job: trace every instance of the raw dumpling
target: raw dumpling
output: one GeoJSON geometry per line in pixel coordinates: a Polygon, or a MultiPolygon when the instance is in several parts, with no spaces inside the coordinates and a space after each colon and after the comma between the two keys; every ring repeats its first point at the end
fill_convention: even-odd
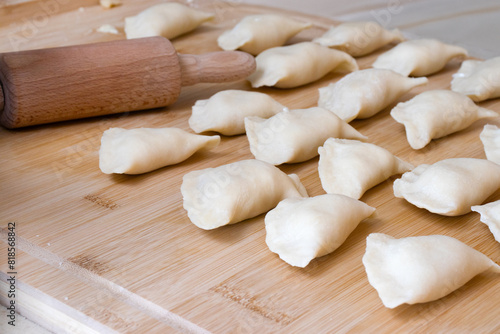
{"type": "Polygon", "coordinates": [[[244,17],[232,30],[226,31],[220,36],[217,41],[219,46],[226,51],[230,51],[238,49],[254,55],[257,55],[265,50],[273,47],[282,46],[287,40],[301,31],[312,26],[311,23],[301,22],[284,16],[272,14],[266,14],[264,15],[252,15],[244,17]]]}
{"type": "Polygon", "coordinates": [[[320,156],[318,169],[321,182],[323,189],[328,193],[342,194],[357,199],[359,199],[367,190],[384,181],[393,175],[403,173],[413,169],[412,165],[403,161],[385,149],[376,145],[353,140],[330,138],[318,150],[320,156]]]}
{"type": "Polygon", "coordinates": [[[377,68],[390,69],[403,75],[420,76],[426,76],[435,73],[442,69],[451,59],[459,56],[463,57],[467,56],[467,51],[463,48],[449,44],[445,44],[437,40],[431,39],[421,39],[417,40],[410,40],[399,44],[392,49],[379,56],[371,67],[377,68]]]}
{"type": "Polygon", "coordinates": [[[317,80],[329,73],[334,71],[339,72],[351,72],[359,69],[355,60],[351,56],[344,52],[332,49],[310,42],[303,42],[296,44],[268,49],[264,51],[256,57],[256,71],[248,77],[253,87],[270,86],[281,88],[292,88],[307,84],[317,80]]]}
{"type": "Polygon", "coordinates": [[[239,222],[266,212],[273,208],[282,200],[286,198],[294,198],[307,197],[307,193],[296,174],[287,175],[276,167],[265,162],[257,160],[245,160],[213,168],[190,172],[184,176],[181,191],[183,198],[183,206],[192,222],[197,226],[206,230],[213,229],[225,225],[239,222]]]}
{"type": "Polygon", "coordinates": [[[155,5],[146,9],[135,16],[125,18],[125,31],[127,39],[158,36],[162,36],[168,39],[172,39],[178,36],[193,30],[203,23],[214,18],[213,14],[202,12],[191,8],[176,2],[168,2],[155,5]]]}
{"type": "Polygon", "coordinates": [[[457,132],[466,128],[479,119],[496,117],[499,115],[495,112],[475,105],[473,101],[464,95],[448,90],[434,90],[421,93],[409,101],[400,103],[393,108],[390,114],[396,121],[404,125],[408,142],[413,149],[420,149],[426,146],[433,139],[440,138],[453,133],[457,132]]]}
{"type": "Polygon", "coordinates": [[[372,233],[367,238],[366,251],[362,259],[368,278],[369,283],[376,289],[384,305],[388,308],[394,308],[400,305],[422,303],[436,300],[445,296],[459,288],[475,276],[485,271],[490,270],[500,274],[500,267],[485,255],[454,238],[442,235],[436,235],[409,237],[399,239],[380,233],[372,233]]]}
{"type": "Polygon", "coordinates": [[[496,201],[494,202],[479,206],[472,206],[471,210],[480,214],[481,216],[480,221],[484,223],[488,226],[496,241],[500,242],[500,201],[496,201]]]}
{"type": "Polygon", "coordinates": [[[467,60],[463,62],[458,72],[454,74],[451,83],[451,88],[452,90],[468,96],[473,100],[477,102],[489,99],[500,97],[500,57],[496,57],[485,61],[473,60],[467,60]]]}
{"type": "Polygon", "coordinates": [[[134,129],[110,128],[104,132],[101,141],[101,146],[99,152],[99,166],[102,172],[108,174],[116,173],[119,174],[138,174],[145,173],[166,166],[178,163],[184,161],[196,152],[203,149],[211,149],[215,147],[220,143],[220,136],[204,136],[192,134],[177,128],[140,128],[134,129]]]}
{"type": "Polygon", "coordinates": [[[366,55],[392,42],[400,42],[405,39],[398,29],[388,30],[384,29],[381,25],[376,22],[370,21],[364,22],[347,22],[331,28],[324,34],[320,37],[312,41],[324,46],[331,47],[341,50],[355,57],[366,55]]]}
{"type": "Polygon", "coordinates": [[[472,206],[481,204],[500,187],[500,166],[488,160],[469,158],[455,158],[440,161],[430,165],[424,164],[417,166],[412,172],[407,172],[394,182],[394,195],[399,198],[404,198],[409,202],[420,208],[424,208],[431,212],[447,216],[457,216],[470,212],[472,206]]]}
{"type": "Polygon", "coordinates": [[[319,95],[318,106],[329,110],[335,113],[342,119],[349,122],[356,118],[368,118],[374,115],[388,106],[413,88],[428,83],[427,78],[409,78],[393,71],[382,69],[365,69],[348,74],[337,82],[325,87],[319,89],[319,95]]]}
{"type": "Polygon", "coordinates": [[[376,210],[360,201],[342,195],[328,194],[309,198],[300,198],[286,199],[280,202],[276,208],[268,212],[265,217],[266,243],[271,251],[278,254],[280,258],[292,266],[305,267],[314,258],[323,256],[332,252],[340,246],[363,219],[367,218],[376,210]]]}
{"type": "Polygon", "coordinates": [[[480,135],[480,140],[482,141],[487,159],[496,163],[500,165],[500,130],[497,126],[488,124],[484,126],[483,130],[480,135]]]}
{"type": "Polygon", "coordinates": [[[329,137],[337,137],[355,139],[367,139],[363,135],[333,113],[323,108],[315,107],[307,109],[286,110],[268,119],[256,117],[247,117],[244,122],[251,151],[255,158],[276,165],[287,163],[295,163],[308,160],[318,155],[318,149],[329,137]]]}
{"type": "Polygon", "coordinates": [[[192,115],[189,120],[189,125],[194,131],[198,133],[206,131],[215,131],[225,135],[235,135],[245,133],[244,118],[250,116],[256,116],[264,118],[270,117],[282,111],[285,107],[268,95],[263,93],[238,90],[225,90],[217,93],[207,100],[198,100],[192,108],[192,115]]]}

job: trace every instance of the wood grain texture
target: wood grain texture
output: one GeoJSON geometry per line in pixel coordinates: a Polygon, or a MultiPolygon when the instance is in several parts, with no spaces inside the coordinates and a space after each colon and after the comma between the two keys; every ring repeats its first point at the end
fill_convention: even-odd
{"type": "MultiPolygon", "coordinates": [[[[312,261],[305,269],[290,267],[267,249],[265,242],[264,215],[233,225],[210,231],[200,230],[190,222],[182,206],[180,187],[183,175],[190,171],[252,158],[246,136],[223,137],[220,145],[211,152],[197,154],[180,164],[137,176],[102,174],[98,167],[98,153],[102,132],[112,126],[126,128],[175,126],[189,131],[188,120],[194,102],[226,89],[244,89],[267,93],[290,109],[311,107],[317,105],[318,89],[340,79],[341,75],[331,74],[316,82],[296,89],[284,90],[270,88],[252,89],[247,81],[217,84],[200,84],[184,89],[176,102],[167,108],[39,126],[18,130],[0,129],[0,173],[2,228],[10,221],[17,221],[17,235],[25,242],[18,264],[19,280],[51,297],[38,296],[39,301],[49,303],[52,298],[114,330],[124,333],[163,332],[171,325],[186,331],[191,324],[215,333],[238,333],[453,332],[500,332],[499,276],[486,273],[478,276],[453,293],[435,302],[386,309],[368,282],[361,260],[364,253],[366,236],[373,232],[387,233],[395,237],[435,234],[452,236],[482,252],[498,263],[500,259],[500,247],[476,213],[455,217],[445,217],[429,213],[393,196],[392,187],[393,177],[367,192],[361,199],[377,209],[376,215],[360,224],[341,247],[331,254],[312,261]],[[102,293],[109,297],[96,305],[113,313],[107,317],[92,307],[102,293]],[[175,325],[160,316],[154,310],[182,317],[175,325]],[[136,327],[126,327],[116,319],[132,322],[136,327]]],[[[455,157],[485,158],[479,134],[486,121],[478,121],[468,129],[435,141],[422,150],[413,151],[406,141],[404,128],[389,116],[391,106],[372,118],[350,123],[373,143],[381,146],[414,165],[455,157]]],[[[105,23],[119,24],[125,18],[159,1],[125,1],[123,6],[105,11],[94,2],[83,11],[62,9],[26,44],[19,47],[44,47],[125,38],[96,33],[81,34],[105,23]],[[68,29],[66,22],[77,22],[68,29]]],[[[215,20],[172,42],[178,52],[196,54],[218,51],[216,38],[244,16],[259,13],[283,13],[297,19],[313,21],[314,27],[293,38],[291,44],[321,35],[333,21],[275,9],[214,1],[202,1],[192,5],[216,14],[215,20]]],[[[297,173],[311,196],[323,194],[317,171],[318,157],[303,163],[279,166],[285,173],[297,173]]],[[[442,71],[429,77],[429,85],[415,89],[399,100],[406,100],[425,90],[450,87],[451,76],[460,65],[454,60],[442,71]]],[[[15,34],[23,17],[31,18],[39,7],[29,2],[16,9],[20,20],[0,26],[0,33],[6,36],[15,34]]],[[[357,59],[361,69],[369,67],[380,52],[357,59]]],[[[491,100],[480,105],[500,112],[500,100],[491,100]]],[[[7,40],[1,40],[0,51],[14,51],[13,45],[7,40]]],[[[499,191],[489,199],[500,199],[499,191]]],[[[487,121],[499,126],[499,119],[487,121]]],[[[7,272],[3,260],[0,269],[7,272]]]]}

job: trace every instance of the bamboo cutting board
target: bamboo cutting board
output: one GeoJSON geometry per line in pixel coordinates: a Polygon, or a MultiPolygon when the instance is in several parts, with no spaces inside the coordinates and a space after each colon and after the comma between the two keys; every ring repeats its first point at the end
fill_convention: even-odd
{"type": "MultiPolygon", "coordinates": [[[[183,175],[190,171],[252,158],[246,136],[223,137],[221,145],[210,152],[196,155],[180,164],[137,176],[105,175],[98,169],[98,153],[102,132],[110,127],[176,127],[189,130],[188,121],[193,103],[226,89],[252,89],[247,81],[228,84],[203,84],[184,88],[178,101],[167,108],[12,130],[0,129],[1,237],[5,241],[8,222],[16,222],[17,248],[17,302],[19,312],[55,331],[82,332],[163,333],[176,331],[230,333],[438,332],[500,332],[500,276],[483,273],[455,292],[435,302],[386,309],[369,283],[361,261],[365,248],[365,239],[369,233],[380,232],[397,237],[436,234],[453,236],[500,263],[500,247],[476,213],[455,217],[442,217],[417,208],[392,195],[393,177],[367,192],[361,199],[377,209],[375,216],[362,222],[342,246],[333,253],[315,260],[305,269],[290,267],[267,249],[265,242],[264,215],[233,225],[210,231],[200,230],[190,222],[182,206],[180,187],[183,175]]],[[[95,32],[100,25],[108,23],[123,29],[123,18],[161,1],[126,1],[119,7],[104,11],[96,1],[53,1],[47,0],[0,7],[0,36],[0,52],[94,42],[126,38],[123,34],[111,35],[95,32]]],[[[352,125],[376,144],[415,165],[456,157],[486,158],[478,135],[487,121],[478,121],[468,129],[435,141],[422,150],[412,151],[406,140],[404,128],[389,116],[390,108],[369,119],[352,121],[352,125]]],[[[257,13],[279,13],[314,22],[314,27],[293,38],[290,43],[308,40],[320,35],[334,22],[293,12],[213,0],[190,2],[193,6],[215,13],[216,20],[172,42],[179,52],[198,54],[218,50],[216,38],[244,16],[257,13]]],[[[313,84],[290,90],[268,88],[260,89],[291,109],[311,107],[317,105],[318,89],[342,78],[333,73],[313,84]]],[[[297,173],[311,196],[323,194],[317,171],[318,158],[303,163],[279,166],[285,173],[297,173]]],[[[443,71],[431,76],[428,86],[415,89],[399,100],[406,100],[425,90],[450,87],[451,76],[459,67],[459,61],[452,61],[443,71]]],[[[367,68],[382,51],[357,59],[360,68],[367,68]]],[[[2,258],[2,301],[6,303],[5,262],[2,258]]],[[[500,112],[500,100],[493,100],[480,105],[500,112]]],[[[0,243],[2,257],[6,257],[6,243],[0,243]]],[[[500,199],[499,192],[488,200],[500,199]]],[[[488,123],[500,125],[499,119],[488,123]]]]}

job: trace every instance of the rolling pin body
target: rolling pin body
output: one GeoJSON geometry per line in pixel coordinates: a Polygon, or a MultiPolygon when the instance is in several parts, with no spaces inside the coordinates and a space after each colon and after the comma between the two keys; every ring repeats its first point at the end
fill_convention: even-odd
{"type": "Polygon", "coordinates": [[[0,111],[3,103],[3,110],[0,121],[6,128],[15,128],[46,123],[167,106],[175,101],[180,94],[182,86],[195,84],[199,82],[226,82],[245,78],[255,69],[254,57],[241,52],[215,52],[199,56],[178,54],[172,44],[164,37],[151,37],[152,38],[135,39],[46,49],[25,51],[0,54],[0,79],[2,91],[0,95],[0,111]]]}

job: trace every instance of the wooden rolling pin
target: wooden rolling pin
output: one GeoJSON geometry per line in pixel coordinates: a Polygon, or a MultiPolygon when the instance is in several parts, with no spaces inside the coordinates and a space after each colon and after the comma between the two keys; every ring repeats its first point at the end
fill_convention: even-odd
{"type": "Polygon", "coordinates": [[[244,79],[255,70],[255,59],[247,53],[234,51],[228,52],[224,51],[197,55],[178,54],[172,44],[164,37],[150,37],[74,46],[0,54],[0,111],[3,109],[0,119],[1,124],[8,128],[15,128],[60,121],[167,106],[177,100],[182,86],[205,82],[220,83],[244,79]]]}

